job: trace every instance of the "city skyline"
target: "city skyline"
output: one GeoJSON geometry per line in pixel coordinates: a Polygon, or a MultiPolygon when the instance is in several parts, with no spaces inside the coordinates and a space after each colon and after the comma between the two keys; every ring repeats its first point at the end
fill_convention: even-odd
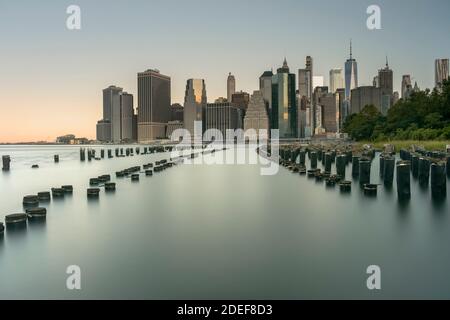
{"type": "Polygon", "coordinates": [[[82,11],[82,31],[65,30],[65,10],[68,4],[45,4],[1,3],[0,8],[0,32],[4,33],[5,50],[0,84],[4,90],[0,102],[2,113],[0,142],[15,142],[45,140],[52,141],[58,136],[71,132],[78,136],[95,137],[95,129],[91,124],[102,118],[102,103],[101,90],[111,84],[124,88],[137,99],[137,73],[150,68],[157,68],[172,79],[172,92],[171,103],[183,103],[185,81],[190,78],[204,78],[208,91],[208,102],[213,102],[217,97],[226,96],[226,80],[230,71],[236,78],[236,91],[252,92],[258,88],[259,76],[265,71],[278,67],[285,55],[293,73],[304,67],[305,56],[310,55],[314,58],[314,74],[325,76],[325,85],[329,85],[328,73],[331,68],[343,68],[348,55],[348,41],[353,39],[353,57],[357,60],[359,86],[370,85],[384,63],[386,54],[394,74],[394,91],[401,92],[402,75],[409,74],[421,89],[434,88],[434,60],[450,57],[450,44],[444,40],[450,23],[445,17],[450,8],[449,1],[417,2],[413,8],[405,1],[379,2],[382,12],[382,30],[369,31],[365,26],[367,1],[349,1],[344,5],[331,2],[326,3],[327,11],[310,1],[282,1],[277,7],[263,2],[257,8],[250,3],[239,4],[244,10],[237,12],[233,10],[234,0],[227,4],[202,1],[195,7],[202,7],[197,12],[184,3],[169,2],[164,4],[139,2],[132,8],[122,4],[106,5],[99,1],[94,4],[84,1],[78,1],[82,11]],[[189,47],[181,37],[201,25],[195,22],[184,30],[180,27],[203,14],[210,30],[204,30],[204,43],[189,47]],[[213,22],[217,18],[207,12],[213,12],[224,16],[228,14],[237,31],[232,33],[213,22]],[[281,23],[250,28],[252,21],[259,21],[263,15],[281,23]],[[332,30],[318,22],[312,30],[305,27],[326,17],[337,26],[332,30]],[[125,21],[110,25],[106,12],[113,17],[118,16],[128,8],[125,21]],[[171,22],[164,36],[158,35],[158,27],[165,19],[171,22]],[[146,8],[159,13],[157,18],[142,21],[146,8]],[[226,50],[230,41],[238,44],[231,50],[226,50]],[[117,45],[120,38],[120,48],[111,53],[111,48],[117,45]],[[413,35],[420,39],[421,45],[411,39],[413,35]],[[186,13],[189,19],[180,15],[178,11],[186,13]],[[28,88],[26,94],[21,93],[24,87],[28,88]],[[256,11],[247,18],[249,10],[256,11]],[[156,41],[159,46],[154,46],[150,40],[156,41]],[[190,48],[181,55],[182,48],[190,48]],[[138,39],[149,39],[148,44],[138,39]]]}

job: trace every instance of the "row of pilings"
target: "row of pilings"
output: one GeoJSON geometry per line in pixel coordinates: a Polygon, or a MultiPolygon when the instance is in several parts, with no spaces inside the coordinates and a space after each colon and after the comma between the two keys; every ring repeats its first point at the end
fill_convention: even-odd
{"type": "Polygon", "coordinates": [[[109,160],[115,156],[117,158],[134,156],[135,155],[144,155],[157,153],[170,152],[174,150],[174,146],[153,146],[151,147],[143,147],[142,151],[140,147],[129,147],[125,148],[119,147],[112,149],[107,149],[105,154],[105,149],[100,149],[100,155],[98,156],[96,149],[90,148],[80,148],[80,161],[86,161],[86,157],[88,161],[96,160],[100,160],[105,158],[106,155],[109,160]],[[114,150],[114,156],[112,155],[114,150]]]}
{"type": "MultiPolygon", "coordinates": [[[[351,145],[324,146],[320,145],[308,145],[304,146],[294,145],[284,145],[279,147],[279,163],[294,172],[307,173],[329,182],[330,176],[346,184],[350,182],[345,181],[347,165],[351,164],[351,176],[358,181],[365,194],[376,195],[377,185],[371,184],[371,176],[372,164],[375,158],[376,150],[368,146],[355,148],[351,145]],[[306,167],[306,157],[309,158],[310,171],[306,167]],[[323,172],[318,168],[318,162],[322,162],[323,172]],[[336,174],[331,174],[333,164],[335,164],[336,174]]],[[[411,183],[413,179],[417,180],[421,188],[431,188],[432,199],[445,199],[447,194],[447,178],[450,178],[450,154],[439,151],[429,151],[413,146],[409,150],[404,149],[400,150],[400,159],[397,159],[393,147],[388,145],[381,152],[379,159],[379,174],[382,186],[389,188],[393,187],[395,175],[398,198],[402,200],[411,198],[411,183]]]]}
{"type": "MultiPolygon", "coordinates": [[[[106,157],[109,159],[114,158],[113,151],[116,158],[133,156],[135,155],[144,155],[157,153],[170,152],[176,147],[172,146],[151,146],[142,148],[138,146],[139,147],[129,147],[125,148],[121,147],[118,147],[114,149],[100,149],[98,154],[96,149],[88,147],[81,147],[79,151],[79,158],[83,163],[87,159],[88,161],[97,160],[101,160],[106,157]]],[[[11,171],[11,164],[12,160],[10,155],[2,155],[2,171],[11,171]]],[[[53,157],[54,163],[60,163],[60,155],[56,153],[53,157]]],[[[33,164],[31,168],[35,169],[39,168],[39,164],[33,164]]],[[[202,148],[206,148],[205,144],[202,148]]],[[[188,148],[195,149],[190,147],[188,148]]]]}
{"type": "MultiPolygon", "coordinates": [[[[47,208],[43,206],[53,200],[61,200],[73,194],[74,190],[73,185],[62,185],[64,186],[51,188],[51,191],[42,191],[35,195],[25,195],[22,200],[24,212],[10,214],[5,216],[5,223],[0,222],[0,237],[3,237],[5,230],[12,232],[26,229],[28,224],[37,223],[45,223],[47,215],[47,208]]],[[[185,159],[193,159],[201,155],[213,154],[217,151],[223,151],[227,148],[204,150],[208,147],[205,145],[194,148],[190,146],[176,148],[179,150],[193,150],[189,153],[156,161],[153,163],[146,163],[141,166],[134,166],[115,172],[115,177],[118,179],[129,178],[131,182],[139,182],[141,174],[147,177],[152,177],[154,173],[158,173],[183,163],[185,159]],[[204,149],[201,151],[196,151],[193,149],[204,149]]],[[[112,180],[112,174],[104,174],[89,179],[89,185],[86,190],[86,194],[88,201],[99,199],[101,188],[104,188],[105,193],[116,192],[116,182],[112,180]]],[[[172,148],[168,149],[162,149],[158,147],[153,153],[157,152],[172,151],[172,148]]],[[[143,154],[149,154],[145,150],[143,154]]],[[[140,153],[137,149],[136,154],[140,153]]]]}

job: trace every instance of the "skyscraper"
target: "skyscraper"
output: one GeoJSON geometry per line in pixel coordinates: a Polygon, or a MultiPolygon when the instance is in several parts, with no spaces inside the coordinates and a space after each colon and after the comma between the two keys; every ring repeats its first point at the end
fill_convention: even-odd
{"type": "Polygon", "coordinates": [[[182,105],[178,103],[176,103],[171,105],[171,114],[170,121],[176,121],[183,122],[184,110],[182,105]]]}
{"type": "Polygon", "coordinates": [[[97,141],[104,142],[110,142],[111,140],[111,124],[109,120],[102,120],[104,119],[97,121],[96,130],[96,137],[97,141]]]}
{"type": "Polygon", "coordinates": [[[299,84],[298,86],[299,102],[297,102],[302,104],[301,108],[303,108],[305,113],[305,117],[304,132],[302,132],[302,136],[307,137],[311,137],[313,134],[312,124],[314,123],[314,115],[313,108],[311,103],[312,99],[313,85],[313,58],[307,55],[306,60],[305,69],[298,69],[299,84]]]}
{"type": "Polygon", "coordinates": [[[208,141],[212,141],[213,136],[216,140],[218,138],[214,136],[214,131],[217,130],[221,133],[224,142],[227,140],[227,130],[231,130],[242,129],[243,125],[242,118],[243,110],[229,102],[224,103],[210,103],[206,104],[205,111],[205,119],[204,123],[205,129],[205,139],[208,141]]]}
{"type": "Polygon", "coordinates": [[[133,118],[134,114],[133,101],[133,95],[127,93],[122,91],[122,88],[114,86],[110,86],[103,90],[103,118],[97,122],[97,140],[103,142],[108,142],[119,143],[123,141],[129,141],[133,139],[132,133],[133,129],[133,118]]]}
{"type": "Polygon", "coordinates": [[[346,109],[345,98],[345,89],[343,88],[338,88],[336,92],[338,102],[339,114],[338,128],[337,132],[340,133],[344,123],[350,112],[350,110],[346,109]]]}
{"type": "Polygon", "coordinates": [[[232,98],[232,96],[236,91],[236,84],[234,75],[230,74],[232,73],[230,72],[227,79],[227,98],[228,102],[231,102],[232,98]]]}
{"type": "Polygon", "coordinates": [[[317,86],[314,88],[313,95],[312,104],[314,111],[314,120],[312,128],[315,135],[316,134],[320,134],[324,132],[323,123],[322,125],[323,115],[323,110],[322,106],[320,102],[321,97],[327,94],[328,94],[328,87],[324,86],[317,86]]]}
{"type": "Polygon", "coordinates": [[[267,112],[269,113],[271,108],[272,96],[272,80],[273,72],[271,71],[266,71],[260,76],[259,81],[259,88],[264,100],[267,112]]]}
{"type": "Polygon", "coordinates": [[[408,93],[412,88],[411,76],[409,75],[404,75],[402,76],[401,93],[401,97],[404,99],[408,98],[409,94],[408,93]]]}
{"type": "Polygon", "coordinates": [[[373,86],[362,86],[352,90],[351,95],[351,114],[357,113],[361,112],[362,109],[368,105],[374,105],[381,113],[382,104],[382,100],[381,89],[373,86]]]}
{"type": "Polygon", "coordinates": [[[386,63],[385,68],[378,70],[378,76],[379,86],[381,94],[381,113],[386,115],[388,110],[392,105],[393,101],[393,71],[389,67],[388,60],[386,56],[386,63]]]}
{"type": "Polygon", "coordinates": [[[133,141],[133,119],[134,115],[133,100],[133,95],[126,92],[121,93],[121,116],[120,114],[121,122],[121,141],[133,141]]]}
{"type": "Polygon", "coordinates": [[[306,70],[310,71],[309,89],[309,98],[312,99],[313,88],[313,84],[312,81],[314,73],[313,72],[313,59],[311,56],[307,56],[306,58],[306,62],[305,66],[306,70]]]}
{"type": "Polygon", "coordinates": [[[163,75],[157,70],[148,70],[138,74],[138,139],[139,143],[146,142],[166,137],[165,130],[170,117],[171,93],[171,80],[169,76],[163,75]]]}
{"type": "MultiPolygon", "coordinates": [[[[190,134],[192,139],[201,139],[200,135],[204,134],[202,132],[197,132],[197,136],[194,136],[195,121],[203,121],[203,110],[206,106],[207,102],[206,90],[205,81],[202,79],[188,79],[186,85],[184,104],[184,128],[188,130],[190,134]]],[[[203,127],[203,131],[206,129],[203,127]]]]}
{"type": "Polygon", "coordinates": [[[435,62],[435,84],[436,88],[440,89],[442,87],[443,81],[449,79],[449,59],[436,59],[435,62]]]}
{"type": "MultiPolygon", "coordinates": [[[[249,103],[244,120],[244,131],[253,129],[257,136],[264,133],[262,130],[266,130],[263,137],[267,139],[267,137],[269,130],[269,120],[262,93],[259,91],[254,91],[249,103]]],[[[251,137],[255,141],[257,137],[251,137]]]]}
{"type": "Polygon", "coordinates": [[[334,93],[338,90],[336,89],[344,88],[343,70],[340,68],[330,69],[330,92],[332,93],[334,93]]]}
{"type": "Polygon", "coordinates": [[[286,59],[284,59],[283,66],[277,70],[277,74],[272,77],[272,112],[271,123],[272,121],[271,129],[279,129],[279,138],[297,138],[297,116],[296,95],[295,74],[290,74],[286,59]]]}
{"type": "MultiPolygon", "coordinates": [[[[116,143],[120,143],[121,139],[121,98],[122,88],[112,85],[107,88],[103,90],[103,120],[108,120],[110,124],[110,133],[105,135],[110,137],[110,141],[116,143]]],[[[104,130],[109,130],[105,128],[104,130]]]]}
{"type": "Polygon", "coordinates": [[[347,60],[345,64],[345,89],[346,99],[350,101],[351,94],[351,90],[357,87],[358,87],[358,76],[357,63],[355,59],[353,58],[352,53],[352,42],[350,42],[350,56],[347,60]]]}
{"type": "Polygon", "coordinates": [[[321,118],[322,127],[325,129],[326,133],[337,133],[339,129],[340,110],[339,105],[339,94],[331,92],[323,94],[319,98],[319,105],[321,106],[322,114],[322,120],[321,118]]]}

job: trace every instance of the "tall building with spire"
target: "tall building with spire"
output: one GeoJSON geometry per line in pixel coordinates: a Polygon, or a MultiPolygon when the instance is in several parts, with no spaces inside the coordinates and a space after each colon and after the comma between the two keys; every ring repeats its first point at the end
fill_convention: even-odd
{"type": "Polygon", "coordinates": [[[393,71],[389,67],[388,60],[386,56],[386,63],[385,68],[379,70],[378,73],[379,86],[382,91],[382,94],[391,95],[393,94],[393,71]]]}
{"type": "Polygon", "coordinates": [[[297,138],[297,120],[298,122],[297,114],[296,91],[295,74],[289,73],[289,68],[285,57],[282,67],[277,70],[277,74],[273,75],[272,80],[272,104],[271,129],[279,129],[279,138],[297,138]]]}
{"type": "Polygon", "coordinates": [[[343,114],[348,115],[350,114],[352,109],[351,104],[351,94],[352,90],[358,87],[358,74],[357,61],[353,58],[352,45],[352,41],[350,41],[350,54],[349,58],[345,63],[345,100],[343,106],[343,114]]]}
{"type": "Polygon", "coordinates": [[[385,115],[387,114],[388,109],[392,106],[393,102],[393,71],[389,67],[388,59],[386,56],[386,63],[385,68],[380,69],[378,72],[378,77],[379,85],[381,96],[381,113],[385,115]]]}
{"type": "Polygon", "coordinates": [[[350,40],[350,56],[347,60],[345,64],[345,96],[347,100],[350,100],[351,94],[351,90],[357,87],[358,87],[358,74],[357,63],[355,59],[353,58],[352,49],[352,43],[350,40]]]}
{"type": "Polygon", "coordinates": [[[313,82],[313,58],[310,56],[306,56],[306,64],[304,69],[298,69],[298,84],[299,104],[301,103],[300,110],[305,113],[304,137],[310,137],[313,135],[314,131],[315,116],[313,110],[311,102],[312,102],[313,82]]]}
{"type": "Polygon", "coordinates": [[[232,100],[232,96],[236,91],[236,83],[234,75],[230,74],[232,73],[230,72],[227,79],[227,98],[228,102],[231,102],[232,100]]]}

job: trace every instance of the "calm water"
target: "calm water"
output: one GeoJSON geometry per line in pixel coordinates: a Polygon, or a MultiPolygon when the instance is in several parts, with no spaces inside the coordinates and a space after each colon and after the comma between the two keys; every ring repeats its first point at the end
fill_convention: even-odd
{"type": "MultiPolygon", "coordinates": [[[[182,165],[133,183],[128,179],[117,180],[117,190],[113,195],[101,192],[99,201],[87,201],[88,178],[169,157],[169,153],[87,162],[79,162],[79,148],[67,146],[0,147],[0,155],[9,154],[13,159],[10,173],[0,172],[0,220],[8,214],[22,211],[22,197],[65,184],[74,185],[74,196],[49,203],[46,224],[29,224],[26,231],[6,234],[0,241],[0,298],[67,298],[208,299],[225,298],[252,299],[367,298],[450,298],[450,213],[448,201],[432,203],[429,190],[420,189],[416,180],[412,180],[412,198],[408,205],[398,205],[395,186],[390,191],[380,188],[376,199],[366,198],[354,184],[350,195],[341,195],[338,188],[327,189],[324,184],[290,172],[282,167],[276,176],[260,176],[260,165],[182,165]],[[381,266],[382,290],[374,293],[366,288],[366,267],[373,264],[381,266]],[[66,267],[75,264],[82,268],[82,291],[66,290],[66,267]],[[60,164],[53,164],[53,154],[60,154],[60,164]],[[36,171],[29,167],[36,163],[41,166],[36,171]]],[[[372,166],[372,182],[379,182],[377,157],[372,166]]]]}

